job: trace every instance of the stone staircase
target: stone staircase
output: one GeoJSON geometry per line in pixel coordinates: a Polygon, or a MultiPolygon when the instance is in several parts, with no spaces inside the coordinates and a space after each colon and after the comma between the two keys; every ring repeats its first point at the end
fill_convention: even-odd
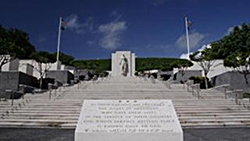
{"type": "Polygon", "coordinates": [[[250,110],[242,106],[236,105],[234,101],[229,99],[225,99],[224,95],[217,91],[201,91],[202,99],[199,99],[186,90],[181,84],[172,84],[169,90],[162,81],[140,78],[109,78],[107,79],[100,80],[95,81],[83,82],[70,87],[60,88],[56,91],[52,91],[51,99],[49,99],[50,95],[49,92],[41,94],[29,94],[25,95],[24,99],[15,100],[13,106],[11,106],[11,101],[0,101],[0,127],[17,127],[40,128],[46,127],[57,128],[69,128],[74,129],[76,126],[82,105],[83,100],[88,99],[172,99],[182,127],[192,127],[225,126],[250,126],[250,110]]]}

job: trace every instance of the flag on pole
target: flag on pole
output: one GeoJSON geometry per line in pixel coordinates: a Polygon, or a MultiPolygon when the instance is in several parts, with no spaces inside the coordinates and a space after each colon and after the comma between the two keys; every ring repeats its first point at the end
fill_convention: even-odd
{"type": "Polygon", "coordinates": [[[186,32],[187,46],[187,51],[188,59],[191,59],[189,57],[190,51],[189,38],[189,33],[188,33],[190,29],[191,24],[192,24],[190,20],[189,21],[187,17],[185,17],[185,20],[186,32]]]}
{"type": "Polygon", "coordinates": [[[67,25],[67,21],[64,21],[62,18],[61,21],[61,30],[65,30],[67,25]]]}
{"type": "Polygon", "coordinates": [[[191,20],[187,19],[187,25],[189,31],[192,24],[191,20]]]}

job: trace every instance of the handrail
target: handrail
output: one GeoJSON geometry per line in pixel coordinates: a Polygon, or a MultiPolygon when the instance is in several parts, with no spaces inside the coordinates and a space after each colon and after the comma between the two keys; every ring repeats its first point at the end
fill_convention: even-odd
{"type": "Polygon", "coordinates": [[[156,81],[153,77],[152,75],[150,78],[151,83],[155,84],[156,82],[156,81]]]}
{"type": "Polygon", "coordinates": [[[200,92],[201,92],[200,88],[200,84],[199,83],[197,84],[193,84],[188,87],[191,87],[192,91],[192,95],[197,97],[199,99],[204,99],[204,97],[201,97],[200,92]],[[195,96],[195,92],[196,90],[196,94],[195,96]]]}
{"type": "Polygon", "coordinates": [[[216,89],[221,88],[230,87],[230,84],[221,84],[223,85],[219,85],[208,89],[208,90],[212,89],[216,89]]]}

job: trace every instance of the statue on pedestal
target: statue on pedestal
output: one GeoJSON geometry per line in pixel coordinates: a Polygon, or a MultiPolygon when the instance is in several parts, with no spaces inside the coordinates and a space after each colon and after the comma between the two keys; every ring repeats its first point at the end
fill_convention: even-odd
{"type": "Polygon", "coordinates": [[[121,58],[120,64],[121,68],[121,73],[123,76],[127,76],[129,70],[128,65],[128,60],[125,56],[124,53],[121,58]]]}

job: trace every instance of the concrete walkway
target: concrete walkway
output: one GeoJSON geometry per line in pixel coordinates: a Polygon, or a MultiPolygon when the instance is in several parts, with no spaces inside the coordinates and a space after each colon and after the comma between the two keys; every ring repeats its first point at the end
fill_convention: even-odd
{"type": "MultiPolygon", "coordinates": [[[[29,129],[7,128],[0,128],[0,140],[3,141],[74,141],[74,129],[38,129],[40,128],[34,129],[29,129]]],[[[204,128],[202,129],[184,129],[184,141],[250,141],[250,128],[204,128]]]]}

